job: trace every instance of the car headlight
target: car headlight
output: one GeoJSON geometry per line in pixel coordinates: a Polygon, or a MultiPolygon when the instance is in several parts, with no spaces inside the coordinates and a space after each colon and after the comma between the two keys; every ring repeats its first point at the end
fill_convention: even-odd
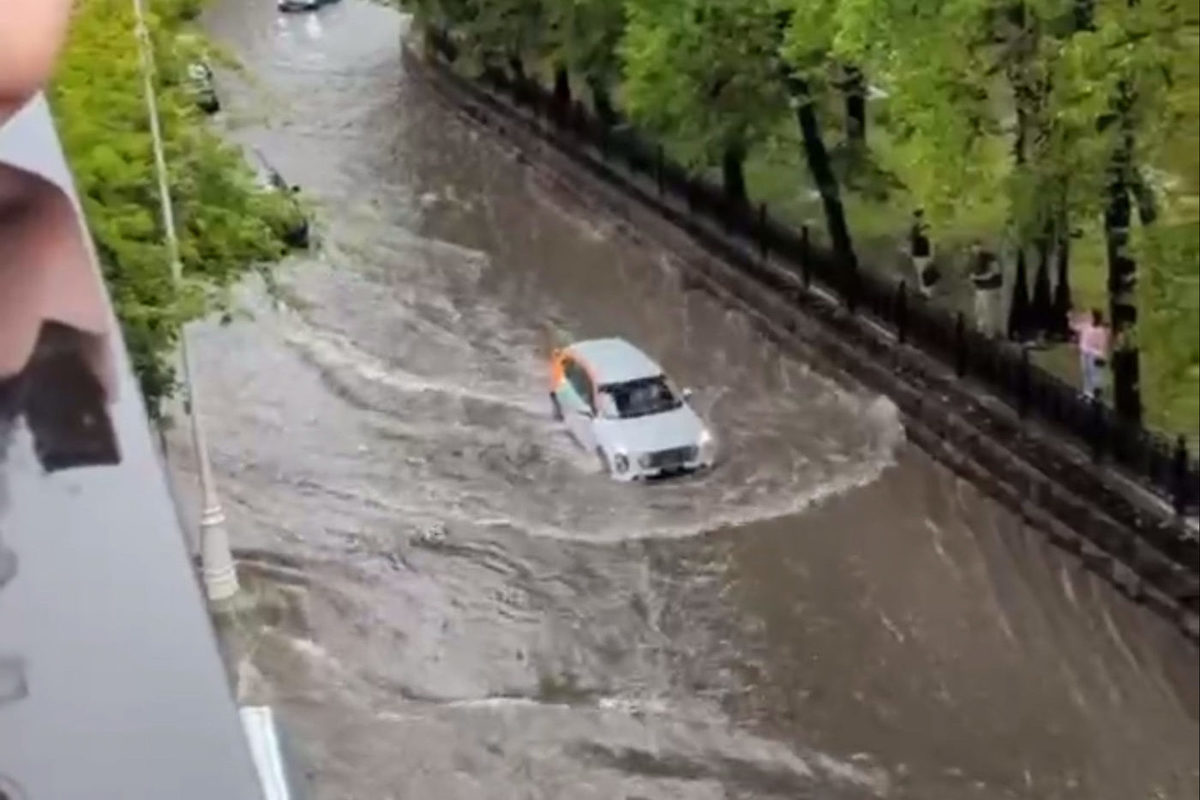
{"type": "Polygon", "coordinates": [[[624,473],[628,471],[630,464],[628,457],[623,453],[616,453],[613,462],[615,468],[618,473],[624,473]]]}
{"type": "Polygon", "coordinates": [[[698,441],[699,446],[703,448],[711,444],[713,440],[712,434],[706,429],[702,429],[699,436],[698,441]]]}
{"type": "Polygon", "coordinates": [[[716,447],[716,443],[715,439],[709,430],[703,429],[698,438],[698,442],[699,456],[702,461],[711,462],[715,455],[716,447]]]}

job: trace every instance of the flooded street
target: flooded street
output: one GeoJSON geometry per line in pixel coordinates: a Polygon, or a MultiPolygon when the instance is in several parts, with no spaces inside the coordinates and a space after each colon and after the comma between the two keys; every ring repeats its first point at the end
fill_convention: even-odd
{"type": "MultiPolygon", "coordinates": [[[[233,139],[255,146],[314,203],[321,246],[279,270],[281,302],[247,290],[251,318],[195,329],[195,351],[215,465],[235,544],[296,567],[307,585],[301,609],[248,634],[243,691],[278,705],[313,773],[314,798],[334,800],[594,800],[1077,798],[1081,800],[1193,799],[1200,790],[1195,648],[1044,544],[1043,538],[911,446],[888,400],[848,391],[787,357],[713,297],[686,289],[674,259],[583,209],[496,140],[462,121],[400,66],[401,15],[379,6],[347,0],[313,14],[277,15],[271,2],[224,2],[210,12],[209,29],[246,64],[248,81],[226,73],[219,85],[233,139]],[[720,438],[724,459],[713,473],[646,486],[613,484],[552,419],[546,392],[549,328],[561,340],[618,334],[641,346],[695,393],[695,405],[720,438]]],[[[188,505],[193,471],[184,435],[169,436],[177,481],[188,505]]]]}

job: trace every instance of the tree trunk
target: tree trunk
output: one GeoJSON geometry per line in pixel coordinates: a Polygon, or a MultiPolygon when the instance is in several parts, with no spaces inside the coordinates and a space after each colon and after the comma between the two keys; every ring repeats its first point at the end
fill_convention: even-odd
{"type": "Polygon", "coordinates": [[[1108,267],[1109,311],[1115,347],[1112,360],[1113,382],[1113,402],[1118,415],[1137,422],[1141,419],[1139,354],[1131,336],[1137,323],[1136,289],[1136,265],[1128,246],[1132,220],[1131,183],[1134,139],[1128,115],[1132,104],[1128,82],[1121,80],[1114,109],[1121,129],[1110,162],[1108,180],[1108,198],[1104,221],[1108,267]]]}
{"type": "Polygon", "coordinates": [[[1056,261],[1057,271],[1052,308],[1052,324],[1049,331],[1050,338],[1060,341],[1066,341],[1070,338],[1069,315],[1073,309],[1073,302],[1069,279],[1070,241],[1069,219],[1064,215],[1057,230],[1056,261]]]}
{"type": "MultiPolygon", "coordinates": [[[[1140,380],[1140,360],[1135,334],[1137,319],[1136,285],[1137,265],[1128,247],[1132,213],[1131,192],[1137,197],[1139,212],[1144,225],[1152,222],[1156,215],[1152,195],[1142,179],[1135,163],[1135,140],[1131,113],[1135,99],[1129,80],[1123,77],[1118,83],[1112,106],[1116,123],[1119,127],[1117,142],[1112,154],[1108,173],[1108,202],[1104,216],[1107,257],[1109,268],[1108,285],[1111,323],[1114,344],[1111,362],[1113,382],[1113,405],[1118,416],[1137,423],[1142,419],[1140,380]]],[[[1139,0],[1126,0],[1127,7],[1134,7],[1139,0]]]]}
{"type": "Polygon", "coordinates": [[[843,87],[846,133],[847,141],[854,146],[860,145],[865,141],[867,124],[866,115],[866,100],[867,88],[864,76],[860,68],[854,65],[849,65],[844,68],[844,82],[843,87]]]}
{"type": "Polygon", "coordinates": [[[607,84],[602,79],[590,78],[588,84],[591,93],[593,104],[597,118],[606,126],[610,127],[618,121],[611,99],[607,84]]]}
{"type": "Polygon", "coordinates": [[[1023,247],[1017,253],[1017,266],[1009,312],[1008,327],[1008,334],[1010,339],[1021,342],[1027,341],[1029,337],[1029,297],[1027,281],[1026,256],[1023,247]]]}
{"type": "Polygon", "coordinates": [[[856,291],[858,265],[843,206],[840,199],[839,185],[823,140],[810,87],[807,81],[790,73],[785,79],[789,94],[793,101],[798,124],[802,135],[804,153],[808,169],[821,197],[827,227],[838,268],[846,271],[848,292],[856,291]]]}
{"type": "Polygon", "coordinates": [[[1076,31],[1090,31],[1094,30],[1094,22],[1095,0],[1075,0],[1073,7],[1074,25],[1076,31]]]}
{"type": "Polygon", "coordinates": [[[507,59],[511,77],[519,83],[523,85],[525,81],[525,74],[521,57],[516,54],[510,54],[507,59]]]}
{"type": "Polygon", "coordinates": [[[1131,190],[1136,201],[1139,220],[1143,226],[1153,224],[1157,217],[1157,204],[1153,190],[1145,180],[1139,171],[1131,167],[1129,178],[1131,190]]]}
{"type": "Polygon", "coordinates": [[[565,114],[571,105],[572,99],[569,77],[568,72],[565,66],[559,65],[555,68],[553,98],[554,106],[558,114],[565,114]]]}
{"type": "Polygon", "coordinates": [[[1052,257],[1053,230],[1051,225],[1047,224],[1037,243],[1038,266],[1035,276],[1030,310],[1029,329],[1036,336],[1049,334],[1053,326],[1053,302],[1051,294],[1050,277],[1052,257]]]}
{"type": "Polygon", "coordinates": [[[727,199],[735,206],[742,207],[747,205],[747,195],[744,172],[745,148],[740,145],[733,145],[725,149],[722,158],[722,167],[723,185],[727,199]]]}

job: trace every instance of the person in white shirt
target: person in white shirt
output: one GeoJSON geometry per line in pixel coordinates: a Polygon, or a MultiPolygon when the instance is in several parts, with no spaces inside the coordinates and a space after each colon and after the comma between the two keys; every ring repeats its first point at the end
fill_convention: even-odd
{"type": "Polygon", "coordinates": [[[970,276],[974,290],[974,303],[977,328],[987,337],[996,337],[1002,334],[1003,326],[1001,316],[1003,273],[996,255],[977,240],[971,244],[970,257],[970,276]]]}
{"type": "Polygon", "coordinates": [[[1083,395],[1089,399],[1097,399],[1103,386],[1108,357],[1110,334],[1101,312],[1096,308],[1089,313],[1068,315],[1070,326],[1078,338],[1083,395]]]}

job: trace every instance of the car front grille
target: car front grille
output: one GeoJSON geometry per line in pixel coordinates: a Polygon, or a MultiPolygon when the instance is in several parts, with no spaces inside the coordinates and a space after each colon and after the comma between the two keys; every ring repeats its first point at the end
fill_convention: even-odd
{"type": "Polygon", "coordinates": [[[648,467],[652,469],[667,469],[682,466],[696,459],[698,452],[698,448],[694,446],[687,446],[658,451],[649,454],[648,467]]]}

